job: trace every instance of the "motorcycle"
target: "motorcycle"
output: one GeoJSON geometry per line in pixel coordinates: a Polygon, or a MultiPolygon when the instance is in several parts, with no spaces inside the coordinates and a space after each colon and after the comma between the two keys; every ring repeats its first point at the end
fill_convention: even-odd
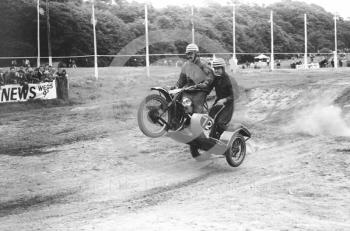
{"type": "MultiPolygon", "coordinates": [[[[237,167],[244,161],[246,154],[246,141],[252,136],[247,128],[240,124],[234,128],[224,131],[218,140],[210,137],[208,135],[215,122],[217,117],[224,108],[224,106],[216,106],[211,111],[212,113],[193,113],[194,104],[190,96],[204,90],[191,87],[168,90],[162,87],[152,87],[151,90],[157,91],[159,94],[150,94],[140,103],[137,114],[138,124],[141,131],[148,137],[156,138],[165,135],[176,141],[190,145],[190,151],[193,158],[202,156],[211,157],[225,157],[228,164],[233,167],[237,167]]],[[[209,112],[207,101],[205,101],[202,106],[206,112],[209,112]]]]}

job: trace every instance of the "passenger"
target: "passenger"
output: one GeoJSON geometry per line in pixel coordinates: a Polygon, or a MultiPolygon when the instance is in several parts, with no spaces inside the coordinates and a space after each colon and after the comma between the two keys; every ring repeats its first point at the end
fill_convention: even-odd
{"type": "Polygon", "coordinates": [[[234,110],[234,96],[233,89],[231,81],[231,77],[229,76],[225,70],[225,61],[221,58],[217,58],[213,60],[212,65],[214,71],[215,79],[212,84],[210,88],[215,88],[216,96],[215,101],[208,114],[212,117],[216,116],[213,127],[211,129],[209,136],[216,139],[219,139],[221,135],[227,128],[227,126],[232,118],[234,110]],[[217,114],[223,105],[225,107],[217,114]]]}

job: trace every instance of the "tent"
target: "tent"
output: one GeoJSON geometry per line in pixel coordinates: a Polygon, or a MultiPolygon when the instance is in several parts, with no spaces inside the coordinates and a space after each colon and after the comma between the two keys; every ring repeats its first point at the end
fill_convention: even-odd
{"type": "Polygon", "coordinates": [[[263,54],[261,54],[259,55],[255,57],[254,56],[255,61],[257,61],[268,62],[270,58],[267,56],[263,54]]]}

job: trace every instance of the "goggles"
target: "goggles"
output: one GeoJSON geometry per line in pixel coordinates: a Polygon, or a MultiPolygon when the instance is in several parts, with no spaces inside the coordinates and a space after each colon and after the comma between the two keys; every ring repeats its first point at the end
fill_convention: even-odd
{"type": "Polygon", "coordinates": [[[194,51],[190,51],[186,53],[186,56],[190,56],[196,53],[194,51]]]}

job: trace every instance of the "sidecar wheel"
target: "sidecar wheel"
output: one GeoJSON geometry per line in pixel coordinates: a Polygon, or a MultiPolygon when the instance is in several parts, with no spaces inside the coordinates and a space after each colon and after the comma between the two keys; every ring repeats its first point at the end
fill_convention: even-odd
{"type": "Polygon", "coordinates": [[[193,158],[195,158],[201,155],[201,153],[200,153],[198,148],[196,146],[192,145],[190,145],[190,152],[193,158]]]}
{"type": "Polygon", "coordinates": [[[232,142],[229,146],[229,147],[225,154],[228,164],[233,167],[238,167],[242,163],[245,158],[246,154],[246,145],[244,137],[242,135],[238,135],[232,142]]]}
{"type": "Polygon", "coordinates": [[[138,123],[140,129],[146,136],[154,138],[161,137],[166,132],[167,128],[167,123],[169,123],[168,103],[161,95],[151,94],[146,97],[141,103],[138,109],[137,117],[138,123]]]}

